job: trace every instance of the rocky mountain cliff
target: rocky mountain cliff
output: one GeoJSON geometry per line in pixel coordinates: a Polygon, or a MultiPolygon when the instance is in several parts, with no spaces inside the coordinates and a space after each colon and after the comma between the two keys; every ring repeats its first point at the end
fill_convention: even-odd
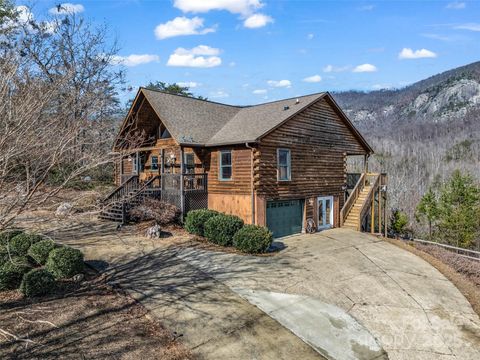
{"type": "Polygon", "coordinates": [[[477,114],[480,109],[480,62],[476,62],[428,78],[401,89],[366,92],[351,91],[337,93],[333,95],[355,124],[361,129],[366,130],[376,129],[383,133],[393,126],[402,128],[406,125],[417,124],[426,124],[445,123],[465,118],[473,113],[477,114]]]}

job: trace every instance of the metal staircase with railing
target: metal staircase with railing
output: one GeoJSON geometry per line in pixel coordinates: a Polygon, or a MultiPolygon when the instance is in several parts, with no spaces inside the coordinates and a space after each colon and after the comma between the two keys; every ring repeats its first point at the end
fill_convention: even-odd
{"type": "MultiPolygon", "coordinates": [[[[372,233],[375,226],[375,194],[379,194],[380,188],[386,184],[386,174],[370,173],[363,173],[360,176],[355,186],[351,192],[340,212],[341,227],[349,228],[358,231],[366,230],[365,227],[365,220],[369,214],[370,216],[370,225],[372,233]]],[[[381,228],[381,198],[377,196],[378,205],[377,206],[377,210],[379,229],[381,228]]]]}

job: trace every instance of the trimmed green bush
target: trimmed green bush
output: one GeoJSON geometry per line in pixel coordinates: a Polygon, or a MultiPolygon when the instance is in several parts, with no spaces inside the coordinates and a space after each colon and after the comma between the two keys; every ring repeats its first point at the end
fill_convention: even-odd
{"type": "Polygon", "coordinates": [[[255,225],[246,225],[234,235],[233,241],[233,245],[238,249],[244,252],[249,253],[262,253],[266,252],[269,248],[273,241],[272,234],[267,228],[255,225]]]}
{"type": "Polygon", "coordinates": [[[83,256],[82,252],[76,249],[69,247],[60,247],[54,249],[49,253],[47,261],[45,266],[48,271],[53,274],[55,278],[59,279],[64,278],[70,278],[77,274],[81,273],[84,267],[83,256]]]}
{"type": "Polygon", "coordinates": [[[44,265],[46,262],[49,254],[55,247],[55,242],[52,240],[42,240],[30,246],[28,250],[28,254],[36,263],[40,265],[44,265]]]}
{"type": "Polygon", "coordinates": [[[27,258],[12,258],[12,261],[8,261],[0,267],[0,291],[10,290],[17,289],[20,285],[24,274],[30,271],[31,267],[28,262],[27,258]]]}
{"type": "Polygon", "coordinates": [[[43,239],[42,235],[21,233],[12,238],[9,242],[7,246],[8,246],[10,252],[18,256],[26,256],[31,245],[43,239]]]}
{"type": "Polygon", "coordinates": [[[56,284],[54,276],[48,271],[44,269],[38,268],[30,271],[24,275],[20,285],[20,291],[27,297],[32,297],[46,295],[52,293],[55,289],[56,284]]]}
{"type": "Polygon", "coordinates": [[[221,214],[210,218],[210,219],[204,223],[204,236],[210,241],[219,245],[225,246],[229,246],[233,245],[233,238],[236,232],[242,228],[244,224],[243,220],[236,216],[230,215],[221,214]]]}
{"type": "Polygon", "coordinates": [[[0,245],[0,267],[4,265],[3,264],[9,260],[9,256],[8,251],[6,247],[2,245],[0,245]]]}
{"type": "Polygon", "coordinates": [[[7,230],[5,231],[0,233],[0,245],[2,245],[6,246],[12,238],[18,235],[24,233],[20,230],[7,230]]]}
{"type": "Polygon", "coordinates": [[[216,211],[207,209],[201,209],[189,211],[186,217],[184,226],[186,230],[190,233],[195,234],[200,236],[204,236],[204,224],[211,218],[220,214],[216,211]]]}

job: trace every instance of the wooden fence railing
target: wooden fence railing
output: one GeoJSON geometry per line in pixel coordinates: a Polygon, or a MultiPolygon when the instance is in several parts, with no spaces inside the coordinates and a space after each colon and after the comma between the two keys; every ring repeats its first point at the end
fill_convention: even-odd
{"type": "Polygon", "coordinates": [[[106,197],[103,201],[103,205],[107,205],[121,200],[131,192],[138,189],[139,182],[138,175],[132,175],[123,183],[106,197]]]}
{"type": "Polygon", "coordinates": [[[355,186],[351,192],[340,212],[340,226],[343,226],[343,224],[356,201],[365,184],[365,175],[363,172],[358,179],[355,186]]]}
{"type": "Polygon", "coordinates": [[[457,255],[473,260],[480,261],[480,252],[468,249],[461,248],[446,244],[430,241],[418,239],[413,238],[405,241],[411,241],[421,243],[421,244],[432,245],[444,248],[450,251],[457,253],[457,255]]]}
{"type": "Polygon", "coordinates": [[[367,174],[365,181],[369,182],[371,187],[366,198],[366,200],[362,205],[360,212],[359,220],[359,226],[358,230],[360,231],[362,226],[362,222],[366,215],[366,212],[373,208],[372,207],[372,197],[374,197],[378,187],[380,183],[380,174],[367,174]]]}

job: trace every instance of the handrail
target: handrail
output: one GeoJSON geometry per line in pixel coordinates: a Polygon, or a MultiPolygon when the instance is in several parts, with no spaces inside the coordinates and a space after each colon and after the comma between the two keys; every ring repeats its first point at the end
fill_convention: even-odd
{"type": "Polygon", "coordinates": [[[160,179],[161,179],[161,175],[155,175],[142,185],[134,194],[130,196],[123,200],[127,201],[131,200],[138,197],[138,196],[143,195],[143,194],[146,190],[150,189],[150,186],[155,180],[160,179]]]}
{"type": "Polygon", "coordinates": [[[365,184],[365,173],[362,173],[355,186],[350,195],[346,201],[340,212],[340,226],[342,226],[345,220],[356,201],[365,184]]]}
{"type": "Polygon", "coordinates": [[[367,174],[370,176],[375,176],[375,179],[371,186],[366,198],[366,201],[363,203],[360,211],[359,222],[357,230],[361,231],[360,230],[362,221],[365,215],[364,212],[370,208],[367,205],[371,203],[370,199],[373,193],[373,197],[376,189],[377,189],[380,178],[380,174],[375,174],[371,173],[373,174],[367,174]]]}
{"type": "Polygon", "coordinates": [[[122,184],[105,197],[102,202],[105,205],[109,203],[114,202],[119,200],[127,193],[133,188],[132,183],[138,184],[138,175],[132,175],[122,184]]]}

